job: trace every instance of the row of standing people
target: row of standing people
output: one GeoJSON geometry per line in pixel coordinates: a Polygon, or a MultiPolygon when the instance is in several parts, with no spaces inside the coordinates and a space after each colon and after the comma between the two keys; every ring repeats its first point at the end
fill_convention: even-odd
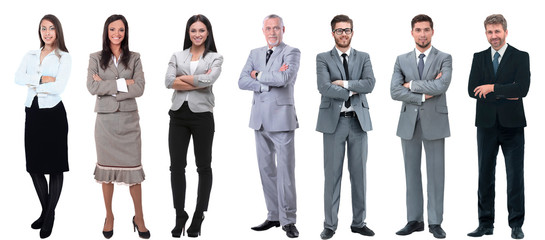
{"type": "MultiPolygon", "coordinates": [[[[397,58],[391,83],[391,97],[403,103],[396,135],[401,138],[406,177],[407,225],[395,234],[405,235],[424,230],[423,193],[420,169],[422,144],[425,148],[428,183],[428,216],[429,230],[437,239],[447,236],[442,227],[444,184],[444,139],[450,136],[446,95],[451,80],[452,68],[451,56],[432,47],[433,21],[428,15],[418,15],[410,21],[416,49],[397,58]]],[[[524,237],[521,227],[524,219],[523,159],[525,122],[522,98],[527,95],[530,79],[528,54],[506,44],[507,24],[502,15],[491,15],[485,21],[485,30],[491,48],[475,54],[469,79],[468,94],[477,100],[476,120],[479,158],[479,227],[467,235],[476,237],[493,234],[494,210],[494,168],[499,145],[503,149],[508,170],[509,220],[513,238],[520,239],[524,237]]],[[[352,49],[353,22],[347,15],[336,15],[330,23],[335,44],[332,50],[317,55],[317,82],[321,100],[316,131],[323,132],[324,166],[324,230],[320,235],[323,240],[333,237],[337,228],[342,169],[346,147],[352,190],[353,219],[350,231],[371,237],[375,234],[366,224],[366,186],[367,132],[372,129],[366,94],[373,92],[375,82],[369,54],[352,49]]],[[[296,226],[296,209],[294,132],[298,125],[294,104],[294,86],[299,66],[300,50],[283,43],[284,23],[279,15],[268,15],[263,22],[263,32],[268,46],[252,50],[239,78],[239,87],[254,93],[249,127],[255,130],[257,156],[267,209],[266,221],[251,229],[259,231],[281,226],[288,237],[299,237],[296,226]]],[[[150,238],[150,231],[145,227],[141,197],[141,182],[145,179],[141,161],[139,117],[135,98],[143,94],[145,82],[139,53],[129,51],[127,20],[121,15],[112,15],[104,23],[103,50],[90,55],[87,86],[90,93],[97,96],[95,108],[97,115],[95,129],[97,156],[95,179],[102,184],[106,211],[103,234],[106,239],[112,237],[114,220],[112,205],[114,182],[128,184],[135,208],[133,225],[141,238],[150,238]]],[[[189,216],[185,210],[187,150],[191,137],[194,143],[195,160],[199,176],[197,204],[187,234],[191,237],[199,237],[204,214],[207,210],[212,182],[211,160],[214,129],[212,86],[220,74],[223,57],[217,53],[211,23],[204,15],[194,15],[187,22],[183,51],[175,52],[169,62],[165,82],[166,87],[174,90],[170,111],[169,140],[171,181],[174,206],[176,213],[175,226],[171,231],[173,238],[185,234],[185,226],[189,216]]],[[[30,227],[40,229],[40,236],[46,239],[52,232],[55,209],[62,189],[63,173],[68,171],[67,140],[68,126],[65,112],[60,96],[69,77],[71,60],[65,45],[60,21],[54,15],[45,15],[39,25],[41,49],[27,53],[16,75],[16,83],[29,86],[26,103],[25,142],[27,166],[42,206],[42,214],[30,227]],[[59,141],[38,141],[44,134],[59,141]],[[49,188],[44,174],[50,174],[49,188]]]]}

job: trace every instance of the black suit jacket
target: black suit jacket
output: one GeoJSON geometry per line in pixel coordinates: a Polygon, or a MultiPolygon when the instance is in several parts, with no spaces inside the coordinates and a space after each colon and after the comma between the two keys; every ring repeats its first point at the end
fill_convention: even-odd
{"type": "Polygon", "coordinates": [[[502,58],[496,74],[494,74],[491,53],[491,48],[481,52],[475,53],[469,78],[468,91],[470,97],[477,99],[476,114],[475,126],[479,127],[493,127],[498,121],[501,126],[513,128],[526,126],[526,122],[522,98],[526,96],[529,89],[530,81],[530,76],[529,57],[528,53],[521,51],[509,45],[508,46],[502,58]],[[494,84],[494,92],[487,94],[485,98],[476,97],[473,91],[477,87],[485,84],[494,84]],[[518,100],[509,100],[506,98],[518,98],[518,100]]]}

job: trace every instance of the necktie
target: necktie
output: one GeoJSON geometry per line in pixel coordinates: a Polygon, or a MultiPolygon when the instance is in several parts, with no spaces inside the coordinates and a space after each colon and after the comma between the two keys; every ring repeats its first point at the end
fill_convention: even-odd
{"type": "Polygon", "coordinates": [[[422,79],[422,76],[424,67],[424,63],[423,59],[425,56],[426,55],[421,53],[419,56],[418,69],[420,79],[422,79]]]}
{"type": "Polygon", "coordinates": [[[268,63],[269,59],[273,52],[273,50],[271,49],[269,49],[266,54],[266,65],[268,63]]]}
{"type": "MultiPolygon", "coordinates": [[[[345,80],[348,80],[349,78],[348,66],[347,59],[348,55],[345,53],[344,52],[341,56],[343,57],[343,65],[345,73],[345,80]]],[[[350,107],[351,103],[350,98],[346,101],[345,102],[345,107],[348,108],[350,107]]]]}
{"type": "Polygon", "coordinates": [[[499,59],[500,55],[497,51],[494,55],[493,61],[492,64],[493,62],[494,73],[496,74],[499,64],[499,59]]]}

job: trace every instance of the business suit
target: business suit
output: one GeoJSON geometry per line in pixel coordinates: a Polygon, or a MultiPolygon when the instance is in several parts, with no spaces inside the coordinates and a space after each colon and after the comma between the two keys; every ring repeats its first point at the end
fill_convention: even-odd
{"type": "Polygon", "coordinates": [[[529,89],[530,81],[529,54],[508,45],[495,74],[493,69],[491,48],[474,54],[472,66],[469,78],[468,91],[469,96],[476,99],[476,117],[475,124],[477,128],[479,174],[478,205],[480,226],[491,228],[494,222],[495,172],[496,158],[500,145],[504,154],[507,173],[507,186],[509,218],[509,226],[513,228],[522,226],[524,219],[524,181],[523,170],[524,148],[524,129],[526,122],[522,98],[526,96],[529,89]],[[475,96],[474,89],[485,84],[494,84],[494,91],[483,97],[475,96]],[[517,98],[515,101],[507,98],[517,98]]]}
{"type": "Polygon", "coordinates": [[[397,57],[392,78],[390,91],[392,99],[402,102],[401,111],[396,135],[401,138],[406,178],[406,194],[407,216],[408,222],[423,222],[423,192],[421,174],[421,153],[423,144],[426,153],[428,210],[428,225],[441,225],[443,218],[444,178],[444,138],[449,137],[450,133],[446,97],[446,92],[450,84],[452,72],[452,57],[448,54],[431,47],[422,72],[422,77],[419,76],[415,50],[397,57]],[[411,82],[411,89],[404,87],[403,83],[411,82]],[[423,101],[423,94],[434,96],[423,101]],[[443,74],[440,78],[436,79],[439,73],[443,74]]]}
{"type": "Polygon", "coordinates": [[[361,228],[365,226],[366,210],[366,202],[365,198],[366,186],[367,138],[367,131],[372,131],[372,127],[366,95],[372,92],[375,84],[375,80],[370,59],[367,53],[351,49],[348,56],[348,75],[347,77],[342,62],[336,47],[330,51],[318,54],[316,58],[317,68],[317,84],[321,97],[319,112],[316,130],[323,133],[324,145],[324,171],[325,175],[324,188],[324,211],[325,215],[324,228],[336,231],[338,220],[337,216],[340,202],[340,191],[345,150],[345,144],[347,144],[348,162],[352,191],[352,208],[353,214],[352,227],[361,228]],[[350,97],[351,102],[351,106],[357,117],[340,117],[342,107],[350,97]],[[348,82],[347,89],[331,83],[342,79],[348,82]],[[351,97],[350,92],[355,92],[351,97]]]}
{"type": "Polygon", "coordinates": [[[178,217],[184,215],[186,187],[185,170],[187,163],[187,152],[191,137],[193,138],[196,168],[199,175],[197,204],[195,212],[201,214],[208,209],[209,200],[212,184],[212,171],[211,167],[212,155],[212,146],[215,127],[213,113],[214,102],[215,98],[211,88],[220,75],[223,57],[215,52],[207,52],[205,56],[200,58],[194,73],[190,70],[192,55],[189,47],[183,51],[175,52],[169,62],[165,80],[166,87],[172,89],[176,77],[184,75],[192,75],[194,79],[193,86],[203,88],[192,90],[174,90],[172,98],[172,105],[169,112],[170,117],[169,134],[169,149],[171,161],[170,171],[174,205],[178,217]]]}
{"type": "Polygon", "coordinates": [[[282,42],[276,46],[267,64],[266,60],[267,46],[252,50],[243,69],[238,82],[240,89],[253,91],[252,107],[249,126],[255,130],[256,143],[258,162],[268,212],[267,221],[279,221],[281,225],[296,223],[296,194],[294,170],[295,166],[294,139],[294,131],[298,126],[294,103],[294,87],[299,67],[300,51],[282,42]],[[259,80],[252,78],[251,74],[254,70],[259,72],[259,80]],[[285,63],[290,67],[284,71],[278,71],[285,63]],[[263,86],[270,89],[262,91],[263,86]]]}
{"type": "Polygon", "coordinates": [[[140,184],[145,178],[141,163],[141,137],[137,104],[135,98],[143,95],[145,84],[145,80],[139,53],[131,52],[129,61],[127,65],[120,61],[117,67],[112,58],[105,70],[100,65],[101,51],[90,54],[87,81],[87,87],[89,92],[96,97],[95,111],[97,115],[95,130],[95,139],[97,150],[97,165],[95,169],[95,179],[100,182],[108,183],[113,182],[121,182],[129,185],[140,184]],[[127,85],[128,92],[118,92],[116,80],[120,78],[133,79],[135,84],[127,85]],[[93,78],[95,73],[103,80],[97,82],[93,78]]]}

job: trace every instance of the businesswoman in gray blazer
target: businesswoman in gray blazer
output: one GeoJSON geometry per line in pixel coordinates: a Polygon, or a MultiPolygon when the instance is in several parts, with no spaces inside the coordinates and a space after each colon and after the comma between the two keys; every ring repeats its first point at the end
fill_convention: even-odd
{"type": "Polygon", "coordinates": [[[187,21],[184,45],[184,50],[173,54],[168,65],[165,82],[166,87],[174,90],[170,111],[169,144],[171,163],[170,169],[174,206],[176,210],[176,224],[171,233],[173,237],[179,237],[185,229],[185,224],[189,217],[185,210],[185,195],[186,189],[185,168],[187,164],[187,152],[190,138],[193,138],[195,161],[199,177],[197,203],[191,224],[187,231],[189,237],[196,237],[200,235],[201,224],[204,219],[203,211],[207,211],[212,183],[212,171],[211,167],[212,153],[212,146],[214,131],[214,120],[213,116],[214,98],[212,86],[220,74],[223,57],[217,53],[210,22],[204,15],[194,15],[187,21]]]}
{"type": "Polygon", "coordinates": [[[97,96],[95,108],[97,115],[95,127],[95,138],[97,154],[97,162],[94,174],[97,181],[102,184],[106,213],[106,217],[103,230],[104,238],[110,238],[113,234],[114,216],[112,210],[112,200],[114,188],[113,182],[129,185],[130,193],[134,202],[135,214],[133,221],[133,228],[138,231],[139,237],[148,239],[151,233],[146,229],[143,216],[141,192],[141,183],[144,179],[144,174],[141,162],[141,135],[137,105],[135,98],[143,94],[145,82],[140,55],[129,50],[129,27],[124,15],[112,15],[105,22],[103,32],[103,50],[90,55],[87,80],[87,87],[90,93],[97,96]]]}
{"type": "Polygon", "coordinates": [[[26,169],[31,177],[42,207],[42,211],[40,217],[30,225],[32,229],[40,229],[40,238],[48,238],[52,231],[55,213],[55,209],[61,193],[63,182],[63,173],[69,170],[68,163],[67,142],[68,126],[66,114],[60,95],[64,90],[70,74],[71,66],[71,58],[65,45],[61,23],[55,15],[46,15],[40,20],[39,29],[40,49],[28,52],[24,57],[15,76],[15,82],[20,85],[24,85],[28,87],[26,102],[25,139],[26,169]],[[44,175],[49,173],[49,187],[44,175]]]}

